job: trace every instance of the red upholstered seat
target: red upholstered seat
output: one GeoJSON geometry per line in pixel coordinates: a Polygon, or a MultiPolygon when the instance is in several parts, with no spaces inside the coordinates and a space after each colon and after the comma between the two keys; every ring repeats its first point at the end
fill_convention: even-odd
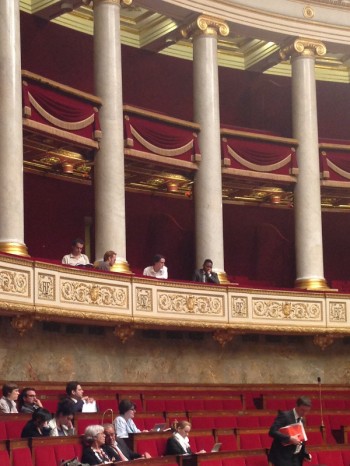
{"type": "Polygon", "coordinates": [[[11,449],[11,462],[12,466],[33,466],[33,464],[31,452],[28,446],[21,448],[11,449]]]}
{"type": "Polygon", "coordinates": [[[198,465],[203,466],[222,466],[222,463],[221,459],[206,459],[198,461],[198,465]]]}
{"type": "Polygon", "coordinates": [[[276,416],[272,415],[266,415],[262,416],[259,416],[258,419],[258,425],[261,427],[266,427],[270,428],[272,425],[276,416]]]}
{"type": "Polygon", "coordinates": [[[338,410],[346,409],[346,404],[344,399],[325,399],[323,402],[324,407],[325,409],[338,410]]]}
{"type": "MultiPolygon", "coordinates": [[[[152,457],[156,457],[161,456],[158,452],[158,448],[157,443],[155,439],[143,439],[137,440],[137,436],[135,436],[134,439],[134,449],[137,453],[142,454],[147,451],[152,457]]],[[[164,453],[165,448],[162,452],[164,453]]]]}
{"type": "Polygon", "coordinates": [[[203,402],[205,411],[206,410],[220,410],[224,409],[223,406],[223,401],[220,399],[204,399],[203,402]]]}
{"type": "Polygon", "coordinates": [[[308,442],[309,444],[314,446],[318,445],[322,445],[324,443],[323,439],[322,434],[320,431],[314,432],[316,431],[308,431],[307,434],[308,442]]]}
{"type": "Polygon", "coordinates": [[[112,409],[115,414],[118,414],[118,404],[116,399],[110,398],[112,399],[96,399],[96,401],[98,408],[99,412],[103,413],[105,411],[109,409],[112,409]]]}
{"type": "Polygon", "coordinates": [[[77,457],[80,461],[82,457],[82,453],[83,447],[81,443],[77,444],[75,444],[74,447],[75,453],[75,457],[77,457]]]}
{"type": "Polygon", "coordinates": [[[199,435],[197,436],[191,436],[190,442],[192,451],[197,452],[204,450],[207,452],[210,452],[215,443],[214,438],[212,435],[199,435]],[[195,445],[194,449],[192,449],[192,445],[195,445]]]}
{"type": "Polygon", "coordinates": [[[243,408],[242,403],[243,402],[239,399],[223,399],[222,402],[223,409],[228,410],[240,410],[243,408]]]}
{"type": "Polygon", "coordinates": [[[3,466],[10,466],[10,458],[9,454],[7,450],[6,443],[7,442],[4,441],[0,442],[0,465],[3,466]]]}
{"type": "Polygon", "coordinates": [[[269,449],[271,447],[272,439],[268,434],[268,432],[264,433],[260,433],[260,438],[261,444],[263,448],[267,448],[269,449]]]}
{"type": "Polygon", "coordinates": [[[149,399],[151,400],[146,400],[144,401],[145,405],[145,411],[148,412],[161,412],[166,411],[165,404],[165,400],[157,399],[149,399]]]}
{"type": "Polygon", "coordinates": [[[7,435],[5,422],[1,421],[0,424],[0,440],[5,440],[7,439],[7,435]]]}
{"type": "Polygon", "coordinates": [[[236,420],[238,429],[239,428],[252,427],[259,427],[259,417],[257,416],[237,416],[236,420]]]}
{"type": "Polygon", "coordinates": [[[36,446],[33,450],[34,466],[57,466],[57,464],[54,447],[53,445],[39,445],[41,446],[36,446]]]}
{"type": "MultiPolygon", "coordinates": [[[[322,464],[332,466],[344,466],[343,459],[342,455],[340,451],[320,451],[322,452],[317,452],[317,453],[319,464],[322,464]]],[[[349,465],[344,465],[347,466],[349,465]]]]}
{"type": "Polygon", "coordinates": [[[244,458],[238,457],[236,458],[223,458],[222,461],[222,466],[246,466],[246,463],[244,458]]]}
{"type": "Polygon", "coordinates": [[[165,400],[165,411],[170,412],[176,412],[176,411],[180,412],[185,411],[185,400],[181,399],[171,399],[169,400],[165,400]]]}
{"type": "Polygon", "coordinates": [[[141,418],[142,417],[138,418],[135,419],[135,423],[140,430],[149,430],[153,429],[154,425],[157,424],[164,423],[165,421],[163,416],[159,414],[160,415],[141,418]]]}
{"type": "Polygon", "coordinates": [[[262,445],[260,435],[259,433],[247,433],[243,434],[239,434],[239,441],[240,449],[245,449],[243,450],[250,449],[261,449],[262,445]]]}
{"type": "Polygon", "coordinates": [[[236,416],[219,416],[215,418],[214,419],[214,424],[215,428],[219,429],[220,428],[233,428],[237,427],[237,420],[236,416]]]}
{"type": "Polygon", "coordinates": [[[24,427],[28,420],[26,418],[22,420],[20,419],[12,421],[9,421],[11,420],[5,422],[7,435],[7,439],[10,439],[21,438],[21,433],[24,427]]]}
{"type": "Polygon", "coordinates": [[[76,455],[75,449],[73,444],[61,444],[59,445],[55,445],[54,448],[55,455],[57,464],[60,464],[60,461],[74,458],[76,455]]]}
{"type": "Polygon", "coordinates": [[[343,462],[345,466],[346,466],[350,465],[350,450],[342,450],[341,455],[342,453],[343,462]]]}
{"type": "Polygon", "coordinates": [[[236,437],[233,433],[231,434],[218,434],[217,439],[218,442],[222,443],[221,450],[222,451],[236,451],[238,447],[237,446],[237,441],[236,437]]]}
{"type": "Polygon", "coordinates": [[[204,409],[204,405],[203,400],[199,399],[192,399],[188,400],[185,400],[185,410],[189,412],[194,411],[199,411],[204,409]]]}
{"type": "Polygon", "coordinates": [[[215,421],[215,417],[198,416],[194,416],[196,417],[190,417],[190,421],[193,429],[212,429],[216,427],[215,421]]]}
{"type": "Polygon", "coordinates": [[[278,411],[279,410],[287,410],[286,400],[282,399],[268,398],[265,401],[265,409],[278,411]]]}
{"type": "Polygon", "coordinates": [[[266,455],[260,455],[258,456],[247,456],[245,460],[246,466],[268,466],[268,460],[266,455]]]}

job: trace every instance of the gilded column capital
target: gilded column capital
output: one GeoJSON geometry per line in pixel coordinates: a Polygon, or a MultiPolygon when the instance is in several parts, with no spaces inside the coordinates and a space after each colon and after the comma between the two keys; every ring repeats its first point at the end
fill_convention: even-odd
{"type": "Polygon", "coordinates": [[[93,7],[95,7],[100,4],[111,4],[120,6],[121,5],[129,6],[131,5],[133,0],[93,0],[93,7]]]}
{"type": "Polygon", "coordinates": [[[216,36],[219,35],[224,37],[229,35],[229,27],[226,22],[219,18],[208,16],[210,15],[199,15],[196,20],[181,29],[181,33],[182,37],[186,38],[190,38],[201,34],[212,35],[216,36]]]}
{"type": "Polygon", "coordinates": [[[320,57],[325,55],[327,51],[326,47],[323,42],[315,39],[297,38],[291,43],[287,45],[280,50],[280,56],[282,60],[286,60],[295,56],[316,56],[320,57]]]}

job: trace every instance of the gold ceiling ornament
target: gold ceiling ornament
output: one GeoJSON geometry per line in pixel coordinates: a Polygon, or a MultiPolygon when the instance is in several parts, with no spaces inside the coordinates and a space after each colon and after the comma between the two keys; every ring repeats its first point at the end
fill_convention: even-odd
{"type": "Polygon", "coordinates": [[[287,45],[280,50],[280,58],[285,61],[286,60],[297,55],[322,57],[322,56],[326,55],[327,50],[325,45],[321,41],[314,39],[301,38],[297,38],[291,43],[287,45]]]}
{"type": "Polygon", "coordinates": [[[118,324],[115,328],[113,334],[118,337],[123,344],[129,339],[134,336],[135,331],[133,327],[129,324],[118,324]]]}
{"type": "Polygon", "coordinates": [[[229,27],[226,22],[219,18],[214,17],[207,15],[199,15],[196,20],[181,29],[181,34],[183,38],[188,39],[198,34],[218,35],[224,37],[229,36],[229,27]]]}
{"type": "Polygon", "coordinates": [[[30,330],[33,326],[34,320],[32,316],[24,315],[18,315],[14,317],[13,317],[11,321],[11,325],[19,334],[22,337],[26,331],[30,330]]]}
{"type": "Polygon", "coordinates": [[[334,342],[335,338],[340,338],[330,334],[318,334],[320,335],[315,335],[313,339],[313,343],[317,346],[321,348],[322,352],[323,351],[328,347],[331,346],[334,342]]]}
{"type": "Polygon", "coordinates": [[[213,339],[217,342],[223,347],[229,342],[232,341],[235,335],[234,331],[229,329],[227,330],[218,330],[214,331],[213,335],[213,339]]]}

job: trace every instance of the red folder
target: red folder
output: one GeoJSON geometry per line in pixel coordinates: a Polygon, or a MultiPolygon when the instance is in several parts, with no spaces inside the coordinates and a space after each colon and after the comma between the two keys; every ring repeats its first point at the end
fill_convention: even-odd
{"type": "MultiPolygon", "coordinates": [[[[278,431],[284,435],[291,437],[291,436],[295,436],[297,435],[300,441],[303,442],[307,441],[307,438],[304,427],[302,423],[296,423],[283,427],[281,427],[278,431]]],[[[291,443],[285,443],[284,446],[291,445],[291,443]]]]}

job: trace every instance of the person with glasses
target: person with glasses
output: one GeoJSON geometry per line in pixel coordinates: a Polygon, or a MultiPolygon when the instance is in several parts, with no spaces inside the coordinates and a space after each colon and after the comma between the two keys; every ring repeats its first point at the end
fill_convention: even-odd
{"type": "Polygon", "coordinates": [[[117,416],[114,422],[115,428],[116,433],[118,438],[128,438],[130,433],[138,433],[142,431],[137,428],[133,420],[135,415],[136,408],[133,402],[127,399],[125,399],[120,401],[119,406],[119,416],[117,416]]]}
{"type": "Polygon", "coordinates": [[[106,445],[105,440],[106,437],[104,432],[104,428],[100,425],[91,425],[86,427],[84,434],[84,445],[83,452],[81,462],[93,466],[101,464],[110,464],[116,462],[121,461],[121,458],[116,451],[112,449],[109,445],[106,445]]]}
{"type": "Polygon", "coordinates": [[[21,392],[18,398],[18,411],[21,413],[28,413],[32,414],[36,409],[44,407],[43,406],[41,402],[37,397],[35,389],[30,387],[25,387],[21,392]]]}

